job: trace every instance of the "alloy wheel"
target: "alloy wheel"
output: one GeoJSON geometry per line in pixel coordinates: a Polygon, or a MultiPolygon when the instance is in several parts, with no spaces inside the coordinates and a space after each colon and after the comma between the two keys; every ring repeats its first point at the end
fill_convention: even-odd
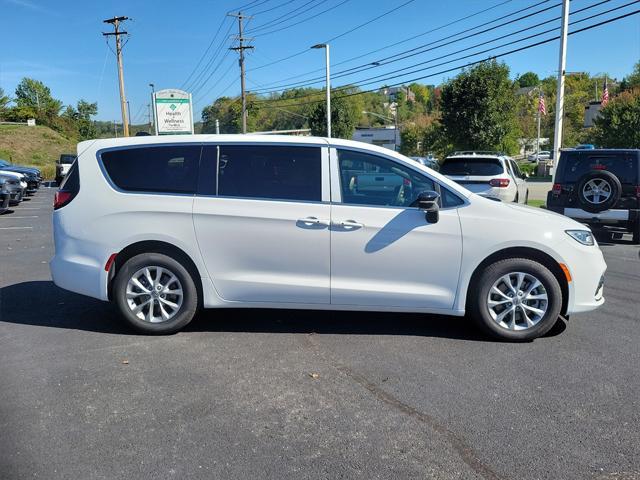
{"type": "Polygon", "coordinates": [[[582,194],[587,201],[593,204],[601,204],[608,200],[612,193],[612,189],[611,185],[607,180],[600,178],[594,178],[586,182],[582,190],[582,194]]]}
{"type": "Polygon", "coordinates": [[[178,313],[182,305],[184,297],[182,285],[177,276],[166,267],[154,266],[147,266],[134,273],[128,281],[126,289],[126,303],[133,314],[141,320],[151,323],[160,323],[169,321],[178,313]]]}
{"type": "Polygon", "coordinates": [[[539,323],[545,315],[549,304],[547,291],[538,278],[531,274],[522,272],[512,272],[502,276],[492,285],[487,298],[487,306],[492,319],[501,327],[513,331],[520,331],[530,329],[539,323]]]}

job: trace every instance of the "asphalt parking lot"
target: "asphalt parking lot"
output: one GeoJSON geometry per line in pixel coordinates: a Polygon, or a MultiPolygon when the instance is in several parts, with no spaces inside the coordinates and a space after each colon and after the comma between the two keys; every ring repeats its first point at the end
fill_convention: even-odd
{"type": "Polygon", "coordinates": [[[528,344],[497,343],[483,338],[463,319],[416,315],[286,311],[210,311],[200,314],[184,333],[163,337],[136,336],[119,321],[112,306],[57,289],[51,282],[47,263],[53,252],[50,223],[53,189],[45,189],[0,218],[0,479],[274,478],[279,479],[393,478],[512,479],[640,479],[640,249],[624,240],[602,246],[609,266],[606,278],[606,305],[596,312],[575,316],[545,337],[528,344]]]}

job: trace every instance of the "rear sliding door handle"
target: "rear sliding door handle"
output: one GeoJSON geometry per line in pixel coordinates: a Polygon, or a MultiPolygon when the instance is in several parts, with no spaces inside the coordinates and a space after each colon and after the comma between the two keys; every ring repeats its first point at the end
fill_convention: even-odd
{"type": "Polygon", "coordinates": [[[347,230],[355,230],[364,227],[364,224],[356,222],[357,221],[351,220],[347,220],[340,222],[338,225],[343,228],[347,230]]]}
{"type": "Polygon", "coordinates": [[[302,218],[297,220],[297,224],[305,225],[306,226],[328,226],[328,222],[326,221],[321,220],[316,217],[311,216],[309,217],[302,218]]]}

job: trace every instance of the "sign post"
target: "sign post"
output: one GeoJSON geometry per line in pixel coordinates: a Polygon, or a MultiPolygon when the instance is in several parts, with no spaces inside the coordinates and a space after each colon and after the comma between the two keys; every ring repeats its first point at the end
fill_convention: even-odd
{"type": "Polygon", "coordinates": [[[154,116],[155,122],[155,135],[186,134],[194,134],[194,129],[192,107],[192,98],[190,93],[181,90],[173,89],[158,90],[152,94],[154,116]]]}

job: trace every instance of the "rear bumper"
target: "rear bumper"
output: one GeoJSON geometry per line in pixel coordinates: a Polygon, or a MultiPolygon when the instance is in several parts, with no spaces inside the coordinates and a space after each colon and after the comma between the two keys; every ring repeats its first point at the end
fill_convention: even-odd
{"type": "Polygon", "coordinates": [[[555,206],[551,206],[547,208],[551,211],[562,214],[583,223],[591,225],[606,225],[629,226],[640,221],[640,210],[634,209],[611,209],[596,213],[590,212],[577,208],[572,208],[555,206]]]}
{"type": "Polygon", "coordinates": [[[53,223],[55,250],[55,254],[50,263],[50,269],[53,281],[60,288],[102,300],[108,300],[107,289],[107,281],[108,273],[104,269],[109,253],[103,251],[103,246],[91,242],[83,241],[69,236],[65,233],[58,216],[54,212],[53,223]]]}

